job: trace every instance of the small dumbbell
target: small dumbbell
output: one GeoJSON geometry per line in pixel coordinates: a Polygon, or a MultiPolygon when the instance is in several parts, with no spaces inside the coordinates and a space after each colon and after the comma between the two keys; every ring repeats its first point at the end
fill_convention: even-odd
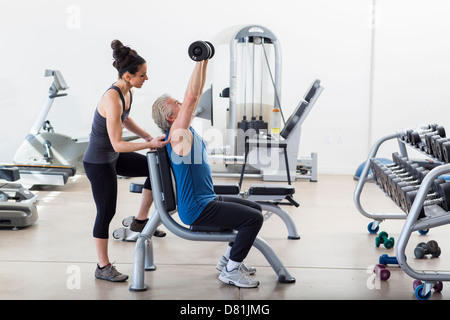
{"type": "Polygon", "coordinates": [[[379,234],[375,239],[375,244],[377,248],[378,246],[379,248],[380,244],[384,244],[385,248],[387,248],[388,249],[393,247],[394,245],[394,239],[393,237],[389,238],[387,232],[383,231],[379,233],[379,234]]]}
{"type": "MultiPolygon", "coordinates": [[[[443,282],[441,281],[437,281],[432,288],[436,291],[434,292],[441,292],[443,288],[443,282]]],[[[413,290],[415,291],[418,286],[422,285],[422,281],[416,279],[413,283],[413,290]]]]}
{"type": "Polygon", "coordinates": [[[426,255],[430,253],[432,257],[439,257],[441,253],[441,250],[438,244],[435,240],[431,240],[426,243],[424,242],[419,243],[414,250],[414,254],[416,258],[421,259],[426,255]]]}
{"type": "Polygon", "coordinates": [[[390,265],[394,264],[398,265],[398,261],[396,257],[394,256],[389,256],[386,254],[384,254],[379,257],[379,264],[386,265],[390,265]]]}
{"type": "Polygon", "coordinates": [[[390,277],[390,272],[386,267],[386,266],[382,264],[378,264],[374,266],[373,271],[382,281],[385,281],[389,279],[390,277]]]}
{"type": "Polygon", "coordinates": [[[192,60],[196,61],[200,61],[210,59],[214,56],[215,51],[214,47],[210,42],[206,41],[195,41],[189,46],[188,51],[189,56],[192,60]]]}
{"type": "MultiPolygon", "coordinates": [[[[420,218],[425,216],[424,207],[434,205],[440,205],[445,211],[450,211],[450,182],[445,182],[443,183],[437,184],[435,188],[435,192],[427,195],[427,198],[433,197],[435,196],[439,196],[439,198],[432,199],[426,199],[424,202],[420,212],[419,217],[420,218]]],[[[405,194],[406,206],[409,213],[417,193],[417,191],[411,191],[405,194]]]]}

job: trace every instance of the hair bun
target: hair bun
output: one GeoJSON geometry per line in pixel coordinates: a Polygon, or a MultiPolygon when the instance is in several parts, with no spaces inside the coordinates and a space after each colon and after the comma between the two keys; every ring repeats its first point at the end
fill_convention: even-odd
{"type": "Polygon", "coordinates": [[[136,51],[132,49],[128,46],[124,46],[121,41],[116,39],[111,42],[111,47],[113,51],[113,65],[119,72],[119,77],[125,72],[124,69],[134,75],[137,71],[137,67],[143,63],[145,63],[144,59],[138,55],[136,51]]]}
{"type": "Polygon", "coordinates": [[[120,40],[113,40],[111,44],[111,48],[113,49],[113,58],[116,60],[124,60],[130,52],[131,50],[131,48],[127,46],[124,46],[120,40]]]}

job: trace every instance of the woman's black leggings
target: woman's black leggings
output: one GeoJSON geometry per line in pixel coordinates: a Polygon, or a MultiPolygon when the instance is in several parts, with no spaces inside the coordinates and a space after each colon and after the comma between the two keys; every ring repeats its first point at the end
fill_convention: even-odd
{"type": "Polygon", "coordinates": [[[199,226],[205,226],[220,227],[226,229],[233,229],[238,231],[234,243],[229,243],[232,248],[230,254],[230,259],[237,262],[242,262],[245,258],[250,250],[257,235],[263,224],[263,220],[262,209],[260,205],[254,202],[240,198],[227,196],[217,196],[216,199],[211,201],[192,225],[199,226]]]}
{"type": "Polygon", "coordinates": [[[147,189],[151,190],[149,171],[146,156],[134,152],[132,153],[120,153],[117,162],[101,164],[95,164],[84,162],[83,163],[86,174],[90,182],[93,195],[97,210],[97,214],[93,230],[93,234],[94,238],[109,239],[109,225],[116,212],[117,194],[117,175],[129,177],[147,177],[143,187],[147,189]]]}

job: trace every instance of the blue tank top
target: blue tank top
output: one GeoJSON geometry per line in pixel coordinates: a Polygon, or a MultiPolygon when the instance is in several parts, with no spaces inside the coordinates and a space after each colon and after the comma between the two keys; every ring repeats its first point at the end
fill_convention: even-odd
{"type": "MultiPolygon", "coordinates": [[[[88,146],[84,156],[83,161],[96,164],[109,163],[116,161],[119,155],[114,149],[109,138],[107,130],[106,119],[98,112],[98,108],[96,108],[92,125],[88,146]]],[[[120,89],[116,86],[112,86],[107,90],[114,89],[119,93],[123,106],[123,110],[121,118],[122,123],[124,122],[130,113],[132,100],[132,94],[130,90],[130,108],[126,110],[124,97],[120,89]]]]}
{"type": "MultiPolygon", "coordinates": [[[[173,170],[177,187],[177,199],[178,213],[181,220],[184,224],[189,225],[193,223],[202,212],[208,203],[217,196],[214,192],[211,171],[207,153],[206,146],[202,138],[195,131],[191,126],[189,129],[193,135],[193,145],[190,153],[184,156],[177,155],[173,150],[169,142],[166,146],[173,170]]],[[[170,130],[166,135],[166,140],[170,133],[170,130]]]]}

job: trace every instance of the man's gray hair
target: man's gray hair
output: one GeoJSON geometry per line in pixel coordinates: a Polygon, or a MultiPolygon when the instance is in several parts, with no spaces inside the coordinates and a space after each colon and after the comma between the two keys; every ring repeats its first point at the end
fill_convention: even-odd
{"type": "Polygon", "coordinates": [[[168,99],[172,96],[165,94],[156,99],[153,105],[152,110],[152,117],[157,126],[161,129],[164,134],[165,134],[170,130],[171,124],[165,117],[172,115],[173,113],[171,105],[168,103],[168,99]]]}

